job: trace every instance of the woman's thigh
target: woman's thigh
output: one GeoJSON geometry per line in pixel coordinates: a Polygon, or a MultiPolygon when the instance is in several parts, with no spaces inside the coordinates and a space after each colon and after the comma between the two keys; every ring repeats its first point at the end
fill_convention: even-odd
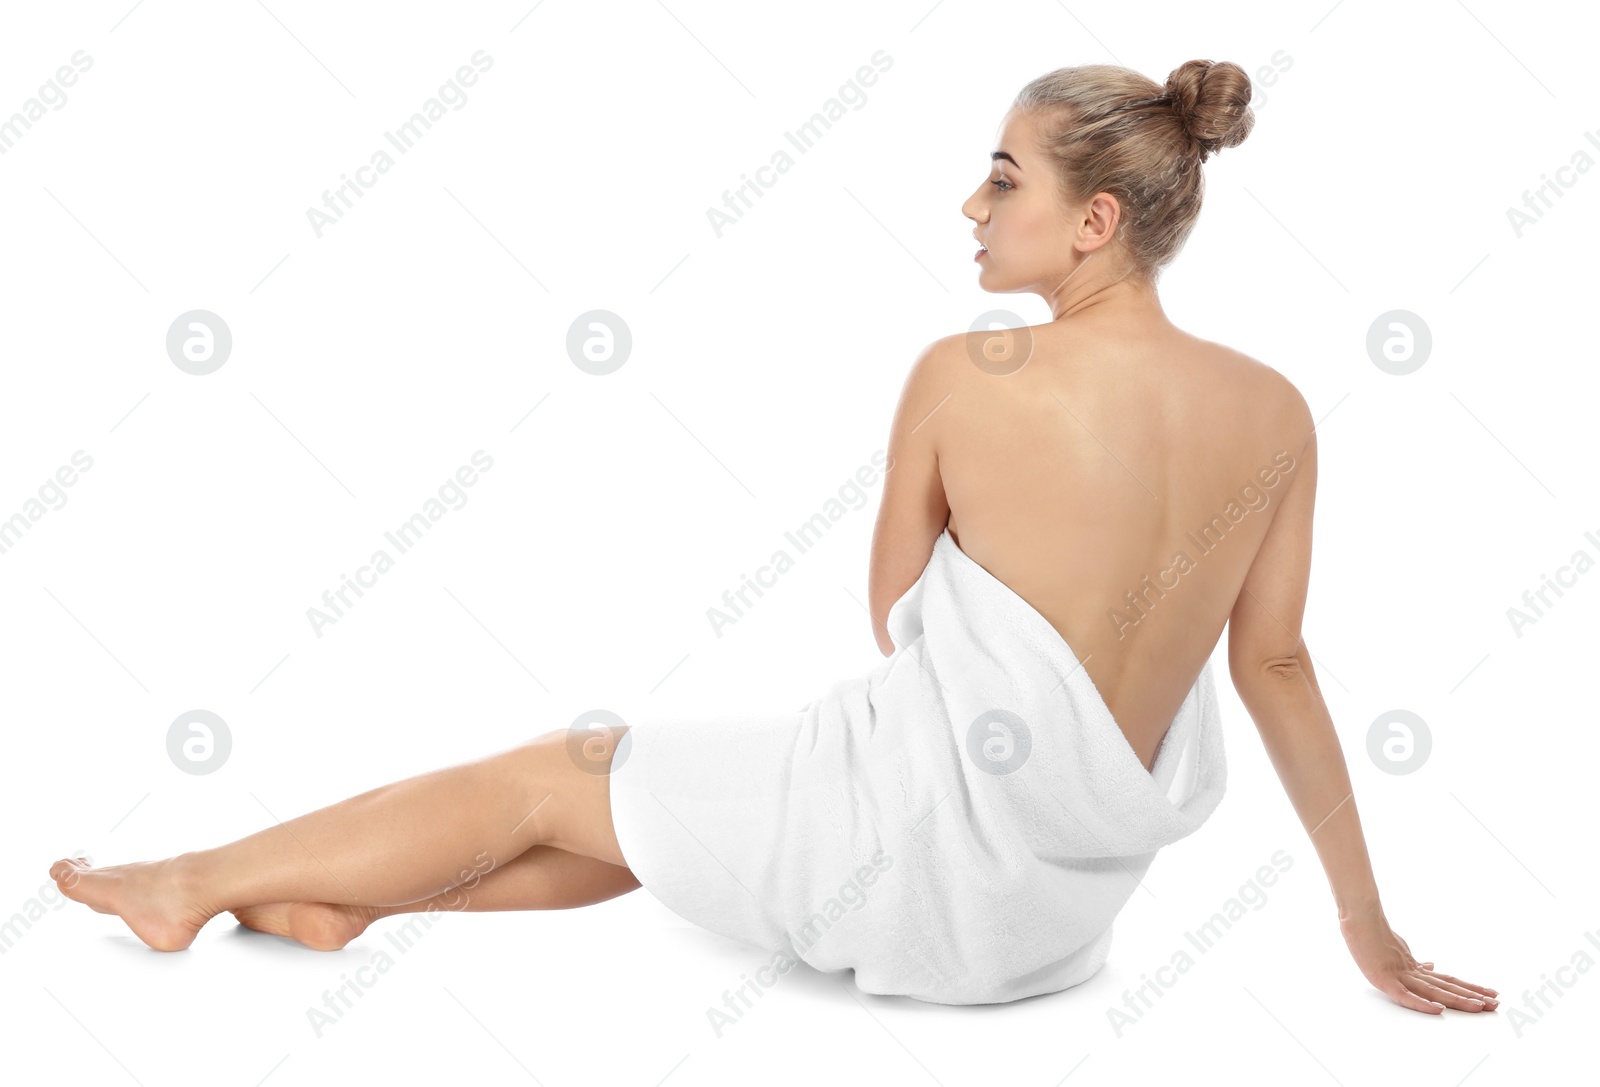
{"type": "Polygon", "coordinates": [[[616,748],[627,729],[621,726],[601,729],[560,729],[541,735],[531,743],[539,755],[533,763],[540,780],[536,796],[541,797],[526,818],[536,827],[540,842],[585,857],[595,858],[616,865],[626,865],[612,823],[610,804],[610,768],[616,748]]]}

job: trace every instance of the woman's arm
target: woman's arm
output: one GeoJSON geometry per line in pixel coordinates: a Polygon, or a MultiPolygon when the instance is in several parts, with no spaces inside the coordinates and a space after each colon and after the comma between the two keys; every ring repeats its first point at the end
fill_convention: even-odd
{"type": "Polygon", "coordinates": [[[1289,469],[1281,503],[1240,590],[1229,623],[1229,667],[1234,686],[1256,725],[1271,762],[1301,822],[1310,835],[1327,876],[1341,920],[1359,911],[1372,912],[1382,910],[1339,740],[1315,678],[1301,631],[1310,568],[1312,521],[1317,476],[1316,439],[1313,431],[1289,469]]]}
{"type": "MultiPolygon", "coordinates": [[[[1301,633],[1311,552],[1311,532],[1317,470],[1316,436],[1313,429],[1291,470],[1289,485],[1243,585],[1229,622],[1229,663],[1232,680],[1263,741],[1266,752],[1323,865],[1336,904],[1342,933],[1357,965],[1369,982],[1397,1003],[1415,1010],[1438,1014],[1445,1006],[1471,1011],[1492,1010],[1496,992],[1432,970],[1433,963],[1417,963],[1406,944],[1388,925],[1379,897],[1344,756],[1301,633]]],[[[1300,400],[1306,429],[1311,419],[1300,400]]]]}
{"type": "Polygon", "coordinates": [[[882,654],[891,656],[895,648],[885,625],[891,608],[919,578],[931,556],[935,540],[948,522],[950,511],[938,469],[937,410],[954,388],[945,367],[951,366],[949,338],[930,344],[916,359],[907,378],[891,424],[884,488],[874,529],[869,570],[869,610],[875,638],[882,654]]]}
{"type": "Polygon", "coordinates": [[[1311,658],[1302,638],[1295,654],[1275,659],[1259,672],[1238,675],[1234,683],[1262,738],[1264,748],[1303,826],[1310,836],[1328,879],[1340,920],[1362,913],[1381,912],[1381,903],[1363,835],[1347,767],[1334,725],[1315,679],[1311,658]]]}

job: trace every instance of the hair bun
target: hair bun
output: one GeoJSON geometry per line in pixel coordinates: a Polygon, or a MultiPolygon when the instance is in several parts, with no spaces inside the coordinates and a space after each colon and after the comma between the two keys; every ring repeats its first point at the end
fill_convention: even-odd
{"type": "Polygon", "coordinates": [[[1201,161],[1222,148],[1235,146],[1242,142],[1253,128],[1254,114],[1250,107],[1253,91],[1248,75],[1235,63],[1191,60],[1174,69],[1167,79],[1164,92],[1175,114],[1198,149],[1201,161]]]}

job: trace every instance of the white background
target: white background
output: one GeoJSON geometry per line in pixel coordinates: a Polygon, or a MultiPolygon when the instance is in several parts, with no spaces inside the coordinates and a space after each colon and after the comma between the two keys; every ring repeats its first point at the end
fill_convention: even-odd
{"type": "Polygon", "coordinates": [[[1506,211],[1592,144],[1594,19],[1563,3],[1133,5],[608,3],[348,5],[124,3],[7,6],[0,31],[0,118],[21,107],[80,49],[93,65],[0,159],[5,386],[0,405],[0,519],[19,512],[79,449],[94,463],[0,560],[5,692],[0,918],[35,912],[0,958],[6,1066],[84,1083],[340,1083],[390,1076],[539,1084],[820,1082],[1126,1084],[1213,1077],[1236,1083],[1526,1083],[1593,1075],[1579,1025],[1593,1022],[1600,977],[1569,968],[1600,923],[1592,861],[1593,659],[1600,574],[1588,573],[1519,637],[1506,612],[1600,533],[1592,454],[1594,235],[1600,178],[1565,169],[1566,194],[1519,237],[1506,211]],[[1259,74],[1255,133],[1210,161],[1203,218],[1161,289],[1176,324],[1272,364],[1300,387],[1320,422],[1320,505],[1306,635],[1348,757],[1389,918],[1420,958],[1502,992],[1499,1013],[1422,1017],[1369,988],[1345,953],[1325,880],[1238,701],[1223,682],[1230,792],[1208,825],[1163,852],[1119,921],[1108,966],[1080,988],[1007,1006],[953,1008],[861,995],[846,977],[794,971],[718,1038],[705,1013],[769,956],[686,925],[643,891],[577,911],[446,916],[320,1038],[305,1013],[384,946],[385,920],[341,953],[319,954],[215,920],[186,953],[150,952],[111,917],[38,903],[51,861],[80,849],[108,864],[211,846],[394,779],[502,749],[602,706],[625,717],[799,706],[879,661],[863,601],[877,487],[720,639],[706,613],[881,450],[905,371],[922,346],[1001,306],[1029,324],[1049,319],[1041,299],[981,293],[962,201],[984,178],[1000,116],[1025,81],[1063,64],[1121,63],[1161,80],[1189,58],[1229,60],[1259,74]],[[306,614],[481,448],[494,466],[345,616],[316,636],[306,614]],[[466,96],[319,238],[306,215],[480,49],[494,60],[466,96]],[[882,49],[893,66],[719,239],[706,215],[882,49]],[[1281,849],[1294,866],[1120,1037],[1107,1015],[1281,849]],[[234,338],[225,366],[203,378],[179,371],[164,348],[168,325],[192,308],[219,314],[234,338]],[[186,775],[167,758],[167,726],[194,707],[226,720],[234,748],[216,773],[186,775]],[[567,357],[567,328],[593,308],[624,318],[634,347],[620,371],[596,378],[567,357]],[[1415,773],[1387,774],[1367,755],[1368,725],[1398,707],[1428,722],[1433,754],[1415,773]],[[1397,308],[1431,328],[1433,353],[1415,374],[1387,375],[1366,352],[1368,327],[1397,308]],[[1547,1012],[1523,997],[1548,977],[1567,986],[1547,1012]]]}

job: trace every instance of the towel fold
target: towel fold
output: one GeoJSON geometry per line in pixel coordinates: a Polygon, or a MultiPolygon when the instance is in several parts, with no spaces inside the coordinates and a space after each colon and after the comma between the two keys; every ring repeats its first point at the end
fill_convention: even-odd
{"type": "Polygon", "coordinates": [[[861,991],[949,1004],[997,1003],[1064,989],[1089,979],[1106,962],[1114,920],[1161,847],[1192,833],[1211,815],[1225,789],[1226,767],[1212,667],[1206,663],[1146,771],[1071,648],[1039,612],[962,551],[945,529],[919,579],[892,608],[887,623],[897,651],[864,675],[840,681],[800,711],[649,720],[632,724],[610,778],[612,817],[624,858],[643,886],[678,915],[708,930],[804,961],[822,971],[852,969],[861,991]]]}

